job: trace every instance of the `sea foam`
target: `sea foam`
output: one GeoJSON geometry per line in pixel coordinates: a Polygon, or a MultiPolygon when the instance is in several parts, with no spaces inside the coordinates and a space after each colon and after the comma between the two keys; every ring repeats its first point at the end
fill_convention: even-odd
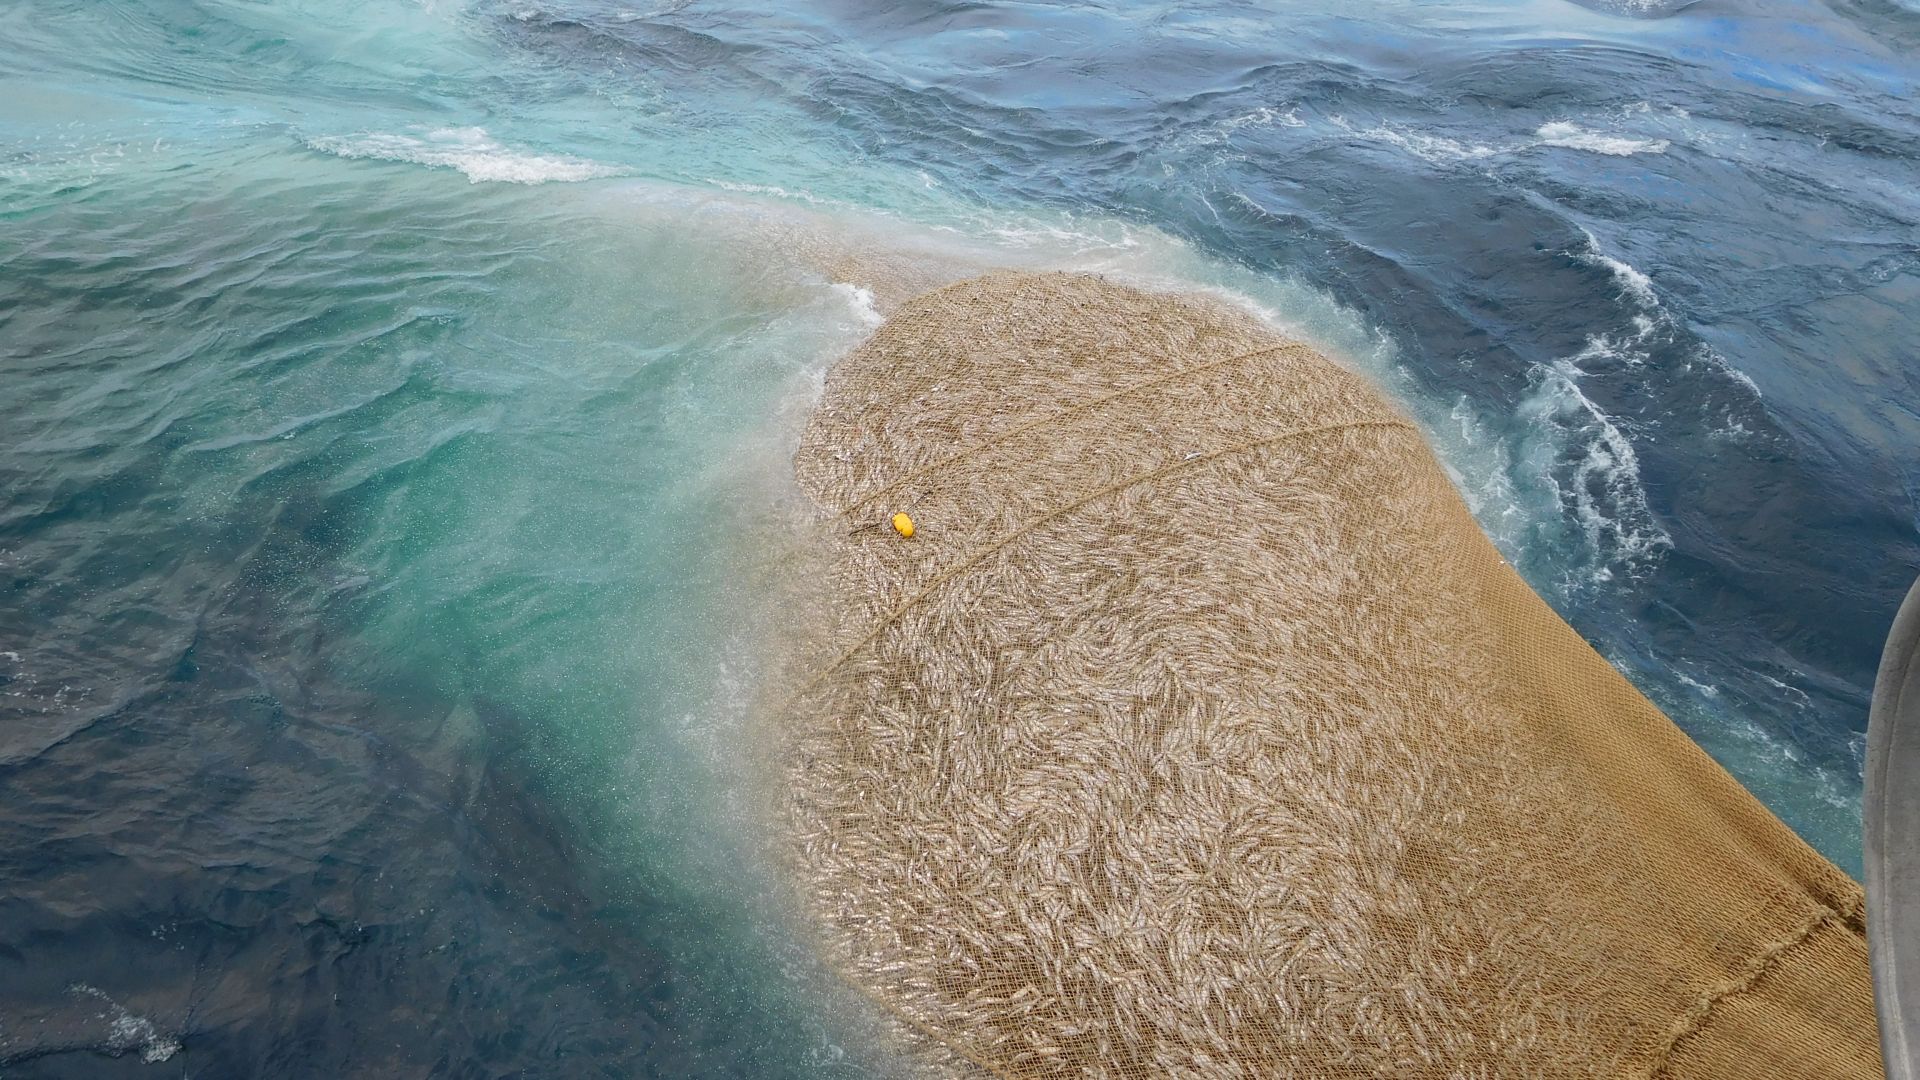
{"type": "Polygon", "coordinates": [[[1656,311],[1661,307],[1651,279],[1647,274],[1628,263],[1602,251],[1598,239],[1590,232],[1585,232],[1587,243],[1587,251],[1573,253],[1575,258],[1592,265],[1604,267],[1612,274],[1622,293],[1634,300],[1644,309],[1656,311]]]}
{"type": "Polygon", "coordinates": [[[99,988],[83,983],[77,983],[68,988],[70,993],[97,999],[104,1003],[108,1012],[100,1013],[100,1019],[108,1022],[108,1033],[103,1048],[115,1056],[136,1050],[144,1063],[151,1064],[166,1062],[181,1050],[181,1042],[175,1037],[160,1030],[150,1019],[132,1013],[99,988]]]}
{"type": "Polygon", "coordinates": [[[1577,525],[1585,541],[1588,564],[1569,576],[1569,584],[1608,582],[1618,573],[1636,577],[1650,567],[1673,542],[1652,512],[1642,483],[1637,452],[1621,425],[1584,392],[1580,382],[1586,373],[1574,359],[1592,359],[1607,343],[1593,341],[1578,357],[1536,366],[1533,389],[1516,413],[1543,442],[1522,454],[1531,464],[1522,467],[1546,483],[1565,514],[1577,525]]]}
{"type": "Polygon", "coordinates": [[[438,128],[418,135],[372,132],[340,136],[321,136],[307,140],[310,148],[345,158],[395,161],[458,169],[474,183],[495,182],[531,184],[580,181],[616,175],[621,171],[606,164],[565,156],[533,154],[515,151],[494,140],[483,127],[438,128]]]}
{"type": "Polygon", "coordinates": [[[1394,147],[1429,163],[1446,164],[1502,159],[1539,147],[1563,148],[1609,156],[1664,153],[1671,145],[1671,140],[1638,138],[1592,130],[1571,121],[1552,121],[1540,125],[1530,137],[1494,144],[1465,141],[1416,129],[1404,129],[1382,124],[1362,128],[1338,115],[1329,120],[1336,127],[1357,138],[1394,147]]]}
{"type": "Polygon", "coordinates": [[[1534,134],[1540,145],[1572,149],[1612,156],[1628,156],[1644,153],[1656,154],[1666,152],[1671,142],[1665,139],[1640,139],[1591,131],[1569,121],[1555,121],[1541,125],[1534,134]]]}

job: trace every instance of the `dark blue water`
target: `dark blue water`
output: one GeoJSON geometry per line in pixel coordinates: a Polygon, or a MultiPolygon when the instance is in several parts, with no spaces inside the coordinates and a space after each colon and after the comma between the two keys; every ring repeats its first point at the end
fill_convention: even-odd
{"type": "Polygon", "coordinates": [[[836,266],[896,256],[947,274],[995,264],[1071,266],[1234,295],[1385,383],[1426,426],[1490,534],[1573,624],[1814,845],[1856,870],[1862,730],[1880,640],[1920,555],[1920,13],[1898,2],[1372,4],[800,3],[768,12],[721,3],[23,0],[0,11],[0,1076],[869,1076],[889,1073],[863,1010],[814,964],[764,856],[753,696],[790,503],[785,456],[823,369],[874,323],[872,304],[836,266]]]}

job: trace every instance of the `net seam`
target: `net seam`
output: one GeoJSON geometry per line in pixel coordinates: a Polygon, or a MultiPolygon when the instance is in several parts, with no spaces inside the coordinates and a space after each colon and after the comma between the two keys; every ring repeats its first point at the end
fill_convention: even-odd
{"type": "Polygon", "coordinates": [[[961,450],[945,458],[912,471],[856,499],[838,513],[843,517],[912,481],[946,468],[956,463],[1028,432],[1082,413],[1096,410],[1131,395],[1163,386],[1189,376],[1205,373],[1268,354],[1306,350],[1306,346],[1295,341],[1240,353],[1216,361],[1177,370],[1168,374],[1053,413],[1041,416],[961,450]]]}
{"type": "Polygon", "coordinates": [[[1725,1000],[1750,990],[1775,967],[1784,955],[1798,947],[1829,926],[1849,926],[1851,913],[1823,905],[1820,911],[1789,934],[1756,953],[1740,972],[1703,993],[1689,1009],[1678,1017],[1655,1052],[1643,1075],[1650,1080],[1666,1075],[1678,1045],[1707,1026],[1716,1007],[1725,1000]]]}

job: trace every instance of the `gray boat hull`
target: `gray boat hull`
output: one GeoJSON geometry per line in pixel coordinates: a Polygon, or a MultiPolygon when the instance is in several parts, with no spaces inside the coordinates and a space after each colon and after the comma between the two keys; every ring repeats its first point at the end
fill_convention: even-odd
{"type": "Polygon", "coordinates": [[[1920,583],[1916,583],[1898,612],[1883,654],[1872,705],[1866,765],[1863,850],[1869,939],[1880,1033],[1887,1074],[1893,1080],[1920,1078],[1915,1032],[1920,1029],[1920,583]]]}

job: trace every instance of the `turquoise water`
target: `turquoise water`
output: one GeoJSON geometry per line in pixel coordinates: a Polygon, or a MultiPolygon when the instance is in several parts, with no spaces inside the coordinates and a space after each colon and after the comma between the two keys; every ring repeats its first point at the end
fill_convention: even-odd
{"type": "Polygon", "coordinates": [[[1382,381],[1423,421],[1495,540],[1567,617],[1812,843],[1856,868],[1860,739],[1879,637],[1914,569],[1920,432],[1911,341],[1920,325],[1918,17],[1901,7],[1367,3],[1333,14],[1292,4],[809,4],[770,13],[708,3],[25,3],[0,11],[0,665],[0,1066],[11,1076],[117,1075],[886,1075],[865,1010],[812,964],[763,855],[751,700],[794,506],[786,458],[825,368],[876,323],[872,300],[835,273],[850,260],[904,254],[936,277],[997,265],[1065,266],[1232,295],[1382,381]]]}

